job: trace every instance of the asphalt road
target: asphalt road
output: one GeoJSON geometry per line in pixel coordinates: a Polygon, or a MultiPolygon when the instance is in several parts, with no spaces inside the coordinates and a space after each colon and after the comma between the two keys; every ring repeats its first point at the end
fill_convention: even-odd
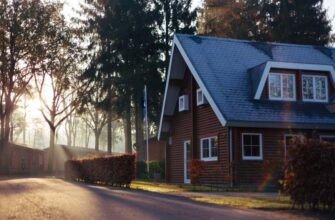
{"type": "Polygon", "coordinates": [[[24,179],[6,179],[0,180],[0,219],[61,219],[92,219],[96,220],[107,219],[113,219],[117,220],[130,219],[146,220],[157,219],[192,219],[190,220],[203,219],[207,220],[214,219],[255,219],[259,220],[294,219],[306,219],[304,217],[283,213],[257,210],[241,209],[211,205],[191,201],[185,198],[146,192],[96,186],[68,182],[60,179],[52,178],[28,178],[24,179]]]}

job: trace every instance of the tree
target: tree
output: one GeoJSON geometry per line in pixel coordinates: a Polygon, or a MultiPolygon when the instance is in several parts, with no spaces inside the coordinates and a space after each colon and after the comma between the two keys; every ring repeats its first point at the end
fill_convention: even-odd
{"type": "Polygon", "coordinates": [[[323,8],[323,0],[295,0],[291,1],[287,0],[279,0],[275,3],[271,3],[270,6],[273,9],[268,11],[272,14],[273,19],[270,20],[270,25],[272,28],[273,40],[283,42],[302,44],[325,45],[329,44],[332,40],[331,30],[332,30],[330,21],[327,17],[327,10],[323,8]]]}
{"type": "MultiPolygon", "coordinates": [[[[80,111],[83,119],[87,126],[93,131],[95,138],[95,150],[99,151],[99,143],[100,137],[102,130],[105,126],[107,123],[108,119],[108,115],[109,113],[100,108],[101,101],[105,98],[98,92],[93,92],[93,90],[95,91],[99,91],[99,88],[96,83],[96,86],[92,86],[92,92],[86,95],[84,101],[82,98],[82,105],[80,111]]],[[[111,152],[111,149],[107,151],[111,152]]]]}
{"type": "Polygon", "coordinates": [[[156,4],[158,9],[161,9],[160,13],[163,19],[162,24],[162,37],[164,50],[165,60],[165,75],[167,72],[168,64],[170,55],[171,45],[172,39],[174,34],[177,33],[194,34],[195,30],[196,30],[195,25],[196,14],[196,10],[191,10],[192,0],[157,0],[156,4]]]}
{"type": "MultiPolygon", "coordinates": [[[[117,113],[124,118],[125,138],[126,152],[132,152],[131,126],[132,118],[135,118],[136,136],[136,142],[142,144],[143,140],[142,110],[143,88],[146,83],[153,98],[152,102],[158,104],[162,86],[161,72],[159,72],[159,67],[163,65],[160,58],[161,46],[160,37],[158,33],[158,29],[159,11],[153,7],[153,1],[145,0],[117,0],[113,1],[90,1],[88,6],[84,10],[90,18],[84,23],[86,28],[82,28],[91,36],[94,36],[100,44],[96,47],[91,46],[94,55],[89,67],[83,76],[90,81],[97,81],[101,82],[101,90],[109,94],[102,102],[106,109],[114,105],[117,113]]],[[[108,128],[109,133],[112,130],[108,128]]]]}
{"type": "Polygon", "coordinates": [[[50,25],[50,19],[55,10],[57,3],[48,3],[38,0],[22,0],[18,1],[12,0],[1,0],[0,3],[0,75],[0,107],[1,133],[0,137],[3,142],[8,142],[10,133],[10,119],[17,102],[22,95],[27,90],[27,86],[32,78],[33,74],[32,63],[40,58],[45,45],[43,39],[50,25]]]}
{"type": "Polygon", "coordinates": [[[330,22],[327,18],[327,12],[323,7],[323,0],[260,0],[247,0],[236,2],[234,1],[206,0],[199,22],[199,33],[216,36],[243,39],[263,41],[276,41],[290,43],[324,45],[330,43],[332,39],[330,22]]]}
{"type": "Polygon", "coordinates": [[[53,173],[54,159],[54,154],[56,130],[66,118],[73,113],[76,107],[76,100],[72,98],[75,97],[78,90],[76,82],[77,65],[77,49],[75,44],[73,41],[72,29],[68,26],[60,12],[61,6],[55,14],[54,14],[52,22],[53,26],[48,29],[48,35],[44,40],[48,43],[48,47],[46,51],[44,59],[43,59],[35,65],[41,70],[35,72],[35,86],[42,104],[41,112],[50,129],[49,152],[48,171],[53,173]],[[45,95],[49,93],[51,95],[45,95]]]}

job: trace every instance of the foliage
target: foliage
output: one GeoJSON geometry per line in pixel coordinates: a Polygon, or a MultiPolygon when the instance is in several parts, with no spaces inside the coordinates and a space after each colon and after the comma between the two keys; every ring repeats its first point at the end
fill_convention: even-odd
{"type": "Polygon", "coordinates": [[[200,184],[200,180],[201,174],[205,168],[205,164],[204,161],[192,159],[190,163],[190,175],[191,183],[192,185],[196,185],[200,184]]]}
{"type": "Polygon", "coordinates": [[[154,178],[154,174],[157,173],[159,174],[161,179],[165,179],[165,161],[150,161],[149,164],[149,172],[148,174],[146,168],[147,170],[146,162],[144,161],[137,161],[136,164],[136,178],[143,179],[148,179],[146,178],[152,179],[154,178]]]}
{"type": "Polygon", "coordinates": [[[200,34],[204,34],[216,36],[263,41],[275,41],[291,43],[303,44],[326,45],[332,41],[331,28],[331,22],[327,17],[327,10],[323,9],[323,0],[270,0],[244,0],[237,2],[232,0],[228,1],[212,0],[205,0],[204,7],[201,12],[201,15],[198,22],[198,29],[200,34]]]}
{"type": "Polygon", "coordinates": [[[70,180],[83,181],[89,183],[101,183],[115,185],[129,185],[135,176],[135,155],[123,155],[119,156],[101,157],[95,158],[79,159],[75,159],[69,160],[65,162],[65,178],[70,180]]]}
{"type": "Polygon", "coordinates": [[[0,138],[8,142],[10,130],[10,118],[18,101],[23,94],[29,92],[29,85],[34,73],[39,67],[35,66],[34,64],[43,60],[44,53],[50,49],[48,43],[45,39],[53,27],[53,22],[57,16],[62,5],[56,2],[47,2],[39,0],[22,0],[18,1],[0,0],[0,77],[0,104],[0,110],[1,132],[0,138]]]}
{"type": "Polygon", "coordinates": [[[196,10],[191,10],[192,0],[156,0],[157,8],[160,12],[160,16],[159,23],[162,21],[161,27],[162,31],[161,37],[163,42],[163,47],[165,58],[165,75],[167,74],[167,70],[168,66],[170,51],[172,43],[172,38],[175,33],[194,34],[196,29],[195,26],[196,10]]]}
{"type": "Polygon", "coordinates": [[[294,203],[302,207],[306,204],[311,208],[326,208],[331,210],[335,210],[335,184],[334,186],[335,178],[335,146],[331,144],[312,139],[313,140],[307,140],[303,142],[297,142],[288,149],[288,155],[285,166],[285,176],[283,184],[285,192],[290,196],[294,203]]]}

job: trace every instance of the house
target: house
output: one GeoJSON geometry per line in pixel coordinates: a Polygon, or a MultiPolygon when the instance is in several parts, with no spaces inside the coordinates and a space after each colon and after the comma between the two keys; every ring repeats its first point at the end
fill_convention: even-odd
{"type": "Polygon", "coordinates": [[[277,184],[280,177],[286,151],[292,138],[305,138],[316,137],[330,141],[335,141],[335,119],[333,98],[335,77],[335,49],[315,46],[269,43],[184,35],[175,35],[174,40],[161,115],[158,136],[159,140],[166,140],[168,144],[166,149],[167,181],[177,183],[190,183],[190,160],[195,159],[204,161],[205,167],[201,174],[201,182],[205,184],[222,184],[230,186],[249,186],[256,187],[260,190],[267,186],[273,186],[277,184]]]}
{"type": "MultiPolygon", "coordinates": [[[[149,152],[149,161],[165,161],[165,156],[166,142],[164,141],[158,141],[156,136],[152,138],[149,138],[148,144],[149,152]]],[[[147,159],[147,157],[146,140],[143,141],[142,147],[136,150],[136,157],[137,161],[146,161],[147,159]]]]}
{"type": "Polygon", "coordinates": [[[45,170],[44,169],[45,164],[44,163],[44,151],[42,150],[31,148],[27,146],[15,144],[13,143],[9,143],[1,147],[6,151],[1,152],[0,157],[0,170],[0,174],[19,175],[36,175],[43,174],[45,170]]]}

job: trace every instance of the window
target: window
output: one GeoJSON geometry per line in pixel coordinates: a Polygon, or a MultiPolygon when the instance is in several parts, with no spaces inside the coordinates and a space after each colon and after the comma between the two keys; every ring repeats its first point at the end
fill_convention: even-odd
{"type": "Polygon", "coordinates": [[[243,154],[242,156],[243,160],[261,160],[263,159],[262,148],[262,135],[260,134],[249,133],[246,133],[242,134],[242,148],[243,154]]]}
{"type": "Polygon", "coordinates": [[[201,150],[201,160],[208,161],[214,161],[218,159],[218,144],[217,137],[212,137],[208,138],[204,138],[200,140],[201,150]]]}
{"type": "Polygon", "coordinates": [[[306,101],[324,102],[328,102],[328,85],[327,78],[328,77],[324,76],[306,75],[302,75],[302,92],[303,100],[306,101]]]}
{"type": "Polygon", "coordinates": [[[188,110],[188,95],[183,95],[179,97],[179,112],[186,111],[188,110]]]}
{"type": "Polygon", "coordinates": [[[206,98],[205,98],[203,93],[201,89],[199,89],[201,88],[197,89],[197,106],[199,106],[207,103],[206,98]]]}
{"type": "Polygon", "coordinates": [[[320,138],[321,142],[322,141],[333,143],[335,144],[335,135],[321,135],[320,138]]]}
{"type": "Polygon", "coordinates": [[[295,83],[295,75],[291,74],[285,74],[271,73],[269,76],[269,98],[272,100],[295,100],[296,98],[295,83]]]}

